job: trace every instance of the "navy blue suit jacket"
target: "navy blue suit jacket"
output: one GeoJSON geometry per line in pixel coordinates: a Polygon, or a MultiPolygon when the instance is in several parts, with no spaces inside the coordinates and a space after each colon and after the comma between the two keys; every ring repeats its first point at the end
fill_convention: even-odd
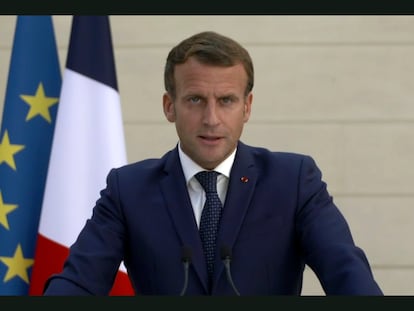
{"type": "MultiPolygon", "coordinates": [[[[300,295],[305,264],[315,272],[326,294],[331,295],[382,295],[382,291],[374,280],[369,263],[363,251],[355,245],[348,224],[330,196],[320,171],[311,157],[294,153],[272,152],[262,148],[251,147],[239,142],[231,174],[217,241],[218,248],[226,246],[232,249],[231,273],[236,286],[241,295],[300,295]]],[[[137,295],[179,295],[184,283],[184,273],[181,259],[183,246],[190,247],[192,254],[186,295],[207,295],[207,272],[200,239],[178,154],[177,147],[158,159],[149,159],[114,169],[108,174],[107,185],[93,210],[93,215],[70,250],[70,254],[62,272],[52,277],[47,284],[45,295],[81,295],[85,294],[106,295],[111,289],[119,264],[123,259],[137,295]]],[[[211,295],[235,295],[227,279],[224,265],[217,254],[211,295]]]]}

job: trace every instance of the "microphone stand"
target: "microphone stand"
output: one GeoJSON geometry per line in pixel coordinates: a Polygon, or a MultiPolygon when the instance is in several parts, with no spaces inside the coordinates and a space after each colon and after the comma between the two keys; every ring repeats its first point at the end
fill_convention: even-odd
{"type": "Polygon", "coordinates": [[[226,275],[227,279],[231,286],[233,290],[236,294],[238,296],[240,296],[240,294],[235,285],[232,278],[231,273],[230,267],[231,259],[231,250],[227,247],[223,246],[221,249],[221,257],[226,270],[226,275]]]}
{"type": "Polygon", "coordinates": [[[182,261],[184,269],[184,283],[180,296],[184,296],[188,286],[189,264],[190,266],[191,260],[191,249],[187,247],[184,246],[182,249],[182,261]]]}

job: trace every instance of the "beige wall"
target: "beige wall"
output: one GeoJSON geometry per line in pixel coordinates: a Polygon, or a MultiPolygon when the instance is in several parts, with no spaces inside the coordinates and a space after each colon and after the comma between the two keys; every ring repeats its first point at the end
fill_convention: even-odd
{"type": "MultiPolygon", "coordinates": [[[[242,139],[246,143],[263,146],[275,150],[285,150],[311,154],[319,165],[336,202],[349,221],[356,243],[366,251],[373,268],[374,274],[386,295],[414,295],[414,247],[411,239],[414,235],[414,153],[414,16],[178,16],[130,16],[111,16],[111,21],[129,162],[162,155],[166,149],[174,146],[177,140],[174,127],[165,120],[161,108],[163,66],[166,55],[170,48],[185,37],[202,30],[215,30],[237,39],[248,48],[255,62],[256,80],[252,118],[246,126],[242,139]]],[[[0,117],[2,110],[16,16],[3,16],[0,20],[0,117]]],[[[71,16],[53,16],[62,69],[64,67],[70,31],[71,16]]],[[[323,292],[315,276],[308,270],[305,275],[304,295],[319,295],[323,292]]]]}

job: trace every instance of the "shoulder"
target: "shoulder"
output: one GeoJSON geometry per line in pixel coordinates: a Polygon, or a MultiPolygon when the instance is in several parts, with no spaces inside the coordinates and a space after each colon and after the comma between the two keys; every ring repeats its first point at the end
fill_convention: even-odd
{"type": "Polygon", "coordinates": [[[304,171],[317,171],[319,170],[315,160],[311,155],[301,153],[284,151],[272,151],[265,147],[251,146],[244,144],[239,144],[239,155],[238,159],[244,162],[248,166],[253,166],[264,174],[270,173],[289,174],[293,174],[297,175],[304,171]]]}
{"type": "Polygon", "coordinates": [[[244,144],[240,142],[239,147],[240,151],[249,153],[257,160],[265,161],[298,162],[309,161],[314,162],[314,161],[311,155],[301,153],[284,151],[274,151],[264,147],[254,146],[244,144]]]}
{"type": "Polygon", "coordinates": [[[159,175],[163,173],[167,161],[171,156],[174,152],[174,150],[167,151],[162,157],[158,158],[149,158],[129,163],[120,167],[114,168],[110,171],[109,175],[116,175],[120,178],[138,178],[143,179],[149,176],[159,175]]]}

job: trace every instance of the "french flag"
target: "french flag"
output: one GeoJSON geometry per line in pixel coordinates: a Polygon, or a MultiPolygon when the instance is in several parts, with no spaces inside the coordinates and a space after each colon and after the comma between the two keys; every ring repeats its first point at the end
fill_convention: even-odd
{"type": "MultiPolygon", "coordinates": [[[[109,16],[73,16],[66,66],[63,73],[60,100],[52,146],[38,233],[34,264],[32,272],[29,295],[41,295],[47,278],[53,274],[61,271],[64,262],[69,252],[69,248],[75,241],[86,221],[92,214],[92,210],[101,189],[105,187],[106,176],[110,169],[126,164],[127,160],[120,101],[117,80],[109,16]]],[[[123,264],[122,263],[110,295],[130,296],[135,295],[123,264]]]]}

